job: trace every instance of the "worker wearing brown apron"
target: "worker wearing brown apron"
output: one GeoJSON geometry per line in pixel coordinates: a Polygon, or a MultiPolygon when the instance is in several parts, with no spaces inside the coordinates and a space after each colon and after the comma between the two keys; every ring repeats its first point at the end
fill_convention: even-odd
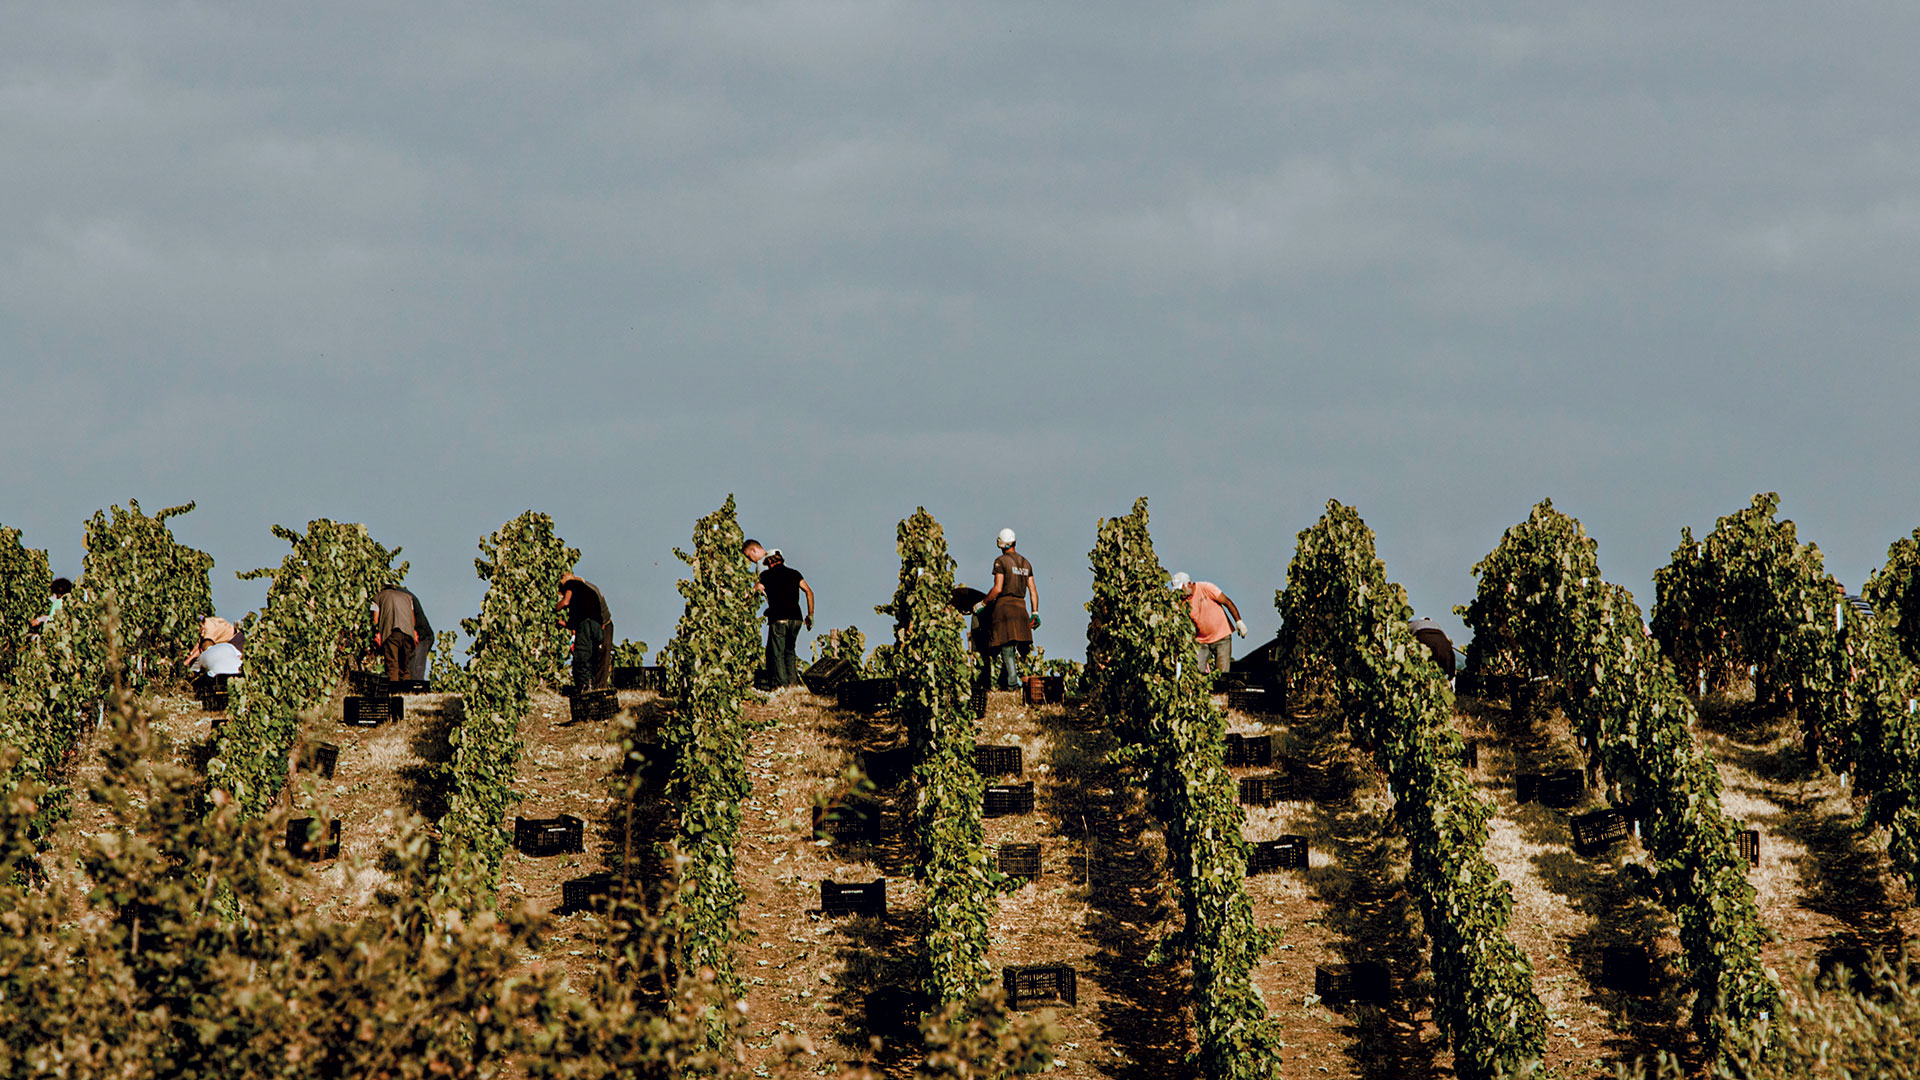
{"type": "Polygon", "coordinates": [[[996,540],[1002,554],[993,562],[993,587],[973,610],[977,614],[984,613],[989,664],[997,663],[997,683],[1001,689],[1015,689],[1019,686],[1018,657],[1032,647],[1032,630],[1040,625],[1037,590],[1031,563],[1015,550],[1016,537],[1013,529],[1001,529],[996,540]]]}

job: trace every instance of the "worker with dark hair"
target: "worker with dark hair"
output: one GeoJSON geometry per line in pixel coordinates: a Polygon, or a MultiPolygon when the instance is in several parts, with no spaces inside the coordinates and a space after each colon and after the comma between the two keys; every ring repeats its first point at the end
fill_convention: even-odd
{"type": "Polygon", "coordinates": [[[44,614],[34,617],[30,620],[29,629],[30,634],[38,634],[47,622],[61,610],[67,597],[73,589],[73,582],[65,577],[56,577],[50,584],[48,608],[44,614]]]}
{"type": "Polygon", "coordinates": [[[803,625],[810,631],[816,602],[813,591],[800,572],[786,565],[784,554],[777,548],[764,552],[765,569],[758,577],[767,601],[766,615],[767,623],[766,666],[775,688],[799,683],[796,651],[797,639],[803,625]],[[799,595],[804,592],[806,599],[806,611],[803,619],[799,604],[799,595]]]}
{"type": "Polygon", "coordinates": [[[415,604],[411,594],[389,581],[373,600],[374,642],[384,658],[386,678],[391,682],[408,679],[414,654],[421,640],[413,616],[415,604]]]}
{"type": "Polygon", "coordinates": [[[598,588],[569,571],[561,578],[559,608],[563,613],[562,620],[573,635],[572,658],[573,685],[578,691],[610,686],[611,668],[611,639],[614,628],[605,598],[598,588]]]}

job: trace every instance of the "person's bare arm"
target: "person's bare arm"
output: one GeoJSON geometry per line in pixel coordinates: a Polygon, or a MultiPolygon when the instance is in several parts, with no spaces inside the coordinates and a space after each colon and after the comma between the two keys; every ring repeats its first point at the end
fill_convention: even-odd
{"type": "Polygon", "coordinates": [[[979,602],[981,606],[991,605],[1002,593],[1004,580],[1004,573],[995,572],[993,584],[986,596],[979,602]]]}
{"type": "Polygon", "coordinates": [[[815,601],[814,592],[803,577],[799,584],[807,599],[807,608],[805,620],[808,629],[810,629],[814,617],[815,601]]]}
{"type": "Polygon", "coordinates": [[[1030,613],[1037,616],[1039,603],[1037,591],[1037,578],[1029,572],[1027,583],[1027,594],[1029,601],[1030,613]]]}
{"type": "Polygon", "coordinates": [[[1242,616],[1232,599],[1222,592],[1221,598],[1221,602],[1227,609],[1236,623],[1242,621],[1242,616]]]}

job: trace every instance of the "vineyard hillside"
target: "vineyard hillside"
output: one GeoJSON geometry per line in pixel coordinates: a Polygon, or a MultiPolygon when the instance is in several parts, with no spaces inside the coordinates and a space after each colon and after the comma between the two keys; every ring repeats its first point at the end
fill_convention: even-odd
{"type": "MultiPolygon", "coordinates": [[[[906,745],[908,734],[894,718],[841,709],[833,698],[797,689],[748,694],[742,714],[747,784],[734,858],[742,900],[733,972],[744,985],[749,1053],[772,1061],[779,1036],[808,1034],[816,1072],[870,1055],[867,995],[919,977],[908,961],[929,930],[915,873],[912,805],[904,790],[876,792],[879,826],[872,840],[815,839],[815,808],[843,801],[862,752],[906,745]],[[822,885],[884,879],[887,915],[830,917],[822,913],[822,885]]],[[[985,818],[986,845],[1039,843],[1041,875],[991,898],[987,962],[996,979],[1008,965],[1069,964],[1078,976],[1074,1003],[1054,1006],[1056,1076],[1121,1079],[1192,1076],[1188,973],[1180,949],[1158,947],[1182,925],[1169,854],[1144,792],[1126,781],[1112,757],[1120,746],[1086,701],[1028,707],[1013,693],[993,692],[977,735],[982,744],[1020,748],[1021,780],[1034,782],[1033,811],[985,818]]],[[[1447,1045],[1435,1029],[1419,904],[1407,885],[1409,854],[1392,821],[1393,792],[1329,701],[1308,699],[1281,716],[1227,708],[1230,734],[1268,737],[1299,783],[1293,799],[1245,807],[1248,840],[1306,837],[1307,865],[1247,877],[1255,924],[1278,935],[1251,975],[1284,1042],[1280,1076],[1397,1078],[1451,1075],[1447,1045]],[[1316,995],[1316,966],[1382,961],[1392,976],[1386,1003],[1333,1006],[1316,995]]],[[[1675,963],[1673,921],[1631,865],[1647,861],[1634,840],[1590,857],[1570,849],[1569,814],[1605,805],[1596,794],[1567,810],[1516,801],[1515,775],[1583,765],[1588,755],[1562,712],[1550,702],[1517,711],[1502,696],[1458,695],[1451,721],[1472,750],[1467,777],[1494,810],[1484,853],[1514,892],[1510,937],[1530,961],[1549,1026],[1545,1064],[1562,1077],[1612,1075],[1612,1060],[1666,1050],[1701,1068],[1675,963]],[[1602,987],[1602,961],[1609,947],[1647,945],[1655,957],[1649,994],[1631,995],[1602,987]]],[[[1760,834],[1759,864],[1750,872],[1767,941],[1764,963],[1784,975],[1826,958],[1897,948],[1920,932],[1905,889],[1873,843],[1852,827],[1858,810],[1841,779],[1810,767],[1794,720],[1753,705],[1751,687],[1727,686],[1703,701],[1696,736],[1718,766],[1726,814],[1760,834]]],[[[568,698],[540,686],[520,724],[514,814],[539,819],[571,814],[585,821],[584,853],[536,856],[506,851],[498,878],[499,901],[544,912],[546,932],[522,963],[585,975],[609,943],[600,915],[560,912],[564,882],[615,865],[634,828],[672,830],[669,814],[629,815],[616,793],[624,737],[647,743],[669,726],[671,703],[652,691],[620,691],[618,716],[573,722],[568,698]]],[[[457,695],[409,694],[399,720],[368,728],[342,725],[344,686],[302,722],[301,739],[340,747],[332,779],[297,771],[283,798],[296,810],[343,822],[340,858],[315,864],[296,884],[306,903],[350,920],[380,904],[392,883],[379,855],[406,816],[434,823],[448,814],[454,733],[465,717],[457,695]]],[[[157,730],[175,761],[202,770],[215,749],[214,715],[188,697],[160,697],[157,730]]],[[[110,824],[83,796],[53,855],[65,855],[110,824]]],[[[76,791],[99,769],[100,734],[89,732],[77,747],[76,791]]],[[[880,1064],[905,1075],[918,1057],[892,1042],[879,1049],[880,1064]]],[[[1272,770],[1233,767],[1238,779],[1272,770]]]]}

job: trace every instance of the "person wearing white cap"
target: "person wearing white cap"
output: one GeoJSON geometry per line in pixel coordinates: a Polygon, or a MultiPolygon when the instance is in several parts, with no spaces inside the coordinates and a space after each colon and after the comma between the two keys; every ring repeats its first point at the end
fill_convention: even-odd
{"type": "Polygon", "coordinates": [[[1196,629],[1197,661],[1199,671],[1223,674],[1230,670],[1232,655],[1231,638],[1236,631],[1243,639],[1248,633],[1246,624],[1232,599],[1211,582],[1194,581],[1184,572],[1176,572],[1170,583],[1187,600],[1189,615],[1196,629]]]}
{"type": "Polygon", "coordinates": [[[1011,528],[1002,528],[995,541],[1001,552],[993,565],[993,586],[973,610],[975,614],[985,613],[988,662],[998,661],[998,685],[1004,690],[1018,687],[1018,657],[1032,646],[1032,630],[1040,625],[1037,590],[1031,563],[1015,550],[1016,536],[1011,528]]]}

